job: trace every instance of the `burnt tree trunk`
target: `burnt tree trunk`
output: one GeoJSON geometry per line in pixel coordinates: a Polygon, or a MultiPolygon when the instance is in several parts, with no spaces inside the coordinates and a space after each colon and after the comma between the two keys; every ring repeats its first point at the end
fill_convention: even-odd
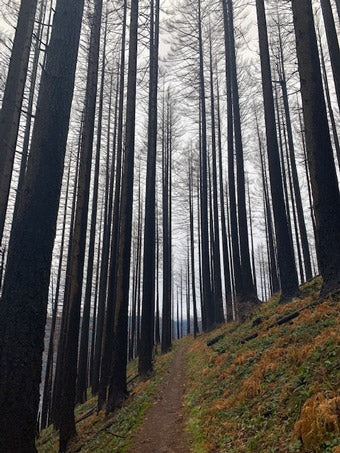
{"type": "Polygon", "coordinates": [[[168,91],[166,101],[164,99],[162,133],[162,207],[163,225],[163,298],[162,321],[162,342],[161,347],[162,353],[166,353],[171,349],[172,343],[172,303],[171,280],[172,265],[171,254],[171,180],[170,170],[172,158],[171,153],[171,143],[172,139],[171,134],[171,101],[170,94],[168,91]]]}
{"type": "Polygon", "coordinates": [[[241,319],[245,319],[257,303],[257,297],[252,275],[250,257],[249,239],[247,221],[246,198],[244,167],[244,156],[242,138],[241,121],[239,92],[237,74],[236,57],[233,14],[233,5],[231,0],[227,0],[228,21],[229,47],[229,55],[230,63],[229,67],[231,72],[232,86],[233,117],[234,123],[235,145],[237,172],[237,199],[239,238],[241,268],[242,278],[242,285],[237,295],[238,299],[238,314],[241,319]]]}
{"type": "Polygon", "coordinates": [[[37,4],[37,0],[22,0],[21,2],[9,67],[2,104],[0,111],[0,245],[2,239],[5,222],[6,213],[14,160],[23,98],[27,72],[37,4]]]}
{"type": "Polygon", "coordinates": [[[152,371],[152,356],[154,337],[155,286],[155,231],[156,175],[157,143],[157,123],[158,105],[157,101],[158,87],[158,60],[159,38],[159,15],[160,11],[159,0],[155,1],[151,0],[150,45],[150,61],[149,94],[148,147],[146,185],[145,210],[143,279],[142,321],[141,326],[141,334],[139,362],[138,366],[140,377],[147,377],[152,371]]]}
{"type": "MultiPolygon", "coordinates": [[[[340,108],[340,51],[337,32],[336,30],[332,8],[330,0],[320,0],[322,13],[324,22],[327,40],[330,58],[333,75],[334,82],[336,94],[339,108],[340,108]]],[[[315,28],[314,31],[315,34],[315,28]]]]}
{"type": "Polygon", "coordinates": [[[324,84],[325,93],[330,120],[332,128],[334,143],[339,169],[340,167],[340,148],[339,137],[337,129],[335,117],[333,109],[332,104],[328,79],[323,51],[322,46],[321,40],[319,37],[320,47],[320,55],[322,72],[324,84]]]}
{"type": "Polygon", "coordinates": [[[64,164],[65,151],[71,106],[83,8],[83,0],[74,1],[58,0],[56,7],[51,39],[47,52],[46,68],[43,73],[37,106],[37,112],[31,144],[31,157],[29,161],[22,200],[13,223],[8,255],[7,268],[0,307],[0,406],[7,409],[0,414],[0,450],[5,453],[13,452],[20,453],[37,452],[34,444],[39,398],[39,386],[40,382],[51,262],[64,164]]]}
{"type": "Polygon", "coordinates": [[[85,255],[89,198],[90,192],[91,171],[97,92],[99,58],[100,42],[100,33],[102,18],[102,0],[96,0],[94,7],[94,12],[90,38],[85,106],[84,123],[81,146],[77,200],[71,257],[69,294],[67,306],[65,329],[65,340],[64,344],[62,382],[60,409],[60,453],[66,451],[67,445],[70,440],[76,433],[74,410],[76,402],[76,389],[80,316],[85,255]]]}
{"type": "Polygon", "coordinates": [[[128,316],[131,243],[133,200],[134,164],[135,144],[136,89],[138,26],[138,10],[139,4],[138,0],[131,0],[131,16],[130,29],[128,83],[127,91],[126,140],[122,180],[120,224],[119,251],[117,274],[115,315],[114,324],[114,347],[108,401],[106,409],[107,413],[111,412],[127,398],[127,380],[126,376],[127,356],[128,316]]]}
{"type": "Polygon", "coordinates": [[[256,0],[260,51],[263,92],[264,102],[269,168],[270,184],[272,196],[274,216],[274,221],[276,234],[278,263],[281,287],[281,300],[284,301],[296,295],[298,291],[298,279],[295,262],[293,246],[290,236],[282,186],[282,179],[275,116],[274,102],[268,40],[266,18],[265,13],[264,0],[256,0]]]}
{"type": "MultiPolygon", "coordinates": [[[[102,128],[103,104],[104,90],[106,50],[107,18],[106,19],[104,37],[103,59],[102,68],[100,89],[99,104],[97,133],[96,156],[95,163],[93,187],[92,206],[89,243],[88,248],[88,257],[85,292],[83,312],[80,337],[76,394],[76,402],[80,404],[86,401],[87,383],[88,357],[88,351],[92,290],[94,263],[95,247],[99,185],[99,178],[102,128]]],[[[110,120],[112,103],[112,78],[111,76],[109,109],[108,114],[110,120]]],[[[108,141],[110,144],[110,122],[108,125],[108,141]]]]}
{"type": "Polygon", "coordinates": [[[208,216],[208,180],[207,157],[207,136],[206,113],[206,100],[205,87],[204,64],[203,40],[202,33],[201,0],[198,0],[198,37],[199,59],[199,86],[200,94],[201,116],[201,192],[200,196],[201,204],[201,236],[202,258],[202,274],[203,290],[204,306],[206,310],[206,314],[207,330],[211,330],[214,325],[214,306],[212,298],[211,284],[210,265],[209,235],[208,216]]]}
{"type": "Polygon", "coordinates": [[[316,223],[316,239],[318,260],[323,281],[322,294],[326,294],[340,288],[340,230],[338,226],[340,222],[340,199],[338,183],[333,155],[323,89],[312,7],[310,0],[292,0],[299,70],[301,82],[301,90],[306,137],[307,152],[313,196],[314,208],[316,223]]]}

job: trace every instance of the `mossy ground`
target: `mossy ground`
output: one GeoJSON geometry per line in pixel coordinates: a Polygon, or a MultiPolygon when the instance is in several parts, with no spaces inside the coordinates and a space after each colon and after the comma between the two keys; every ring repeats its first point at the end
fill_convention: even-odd
{"type": "MultiPolygon", "coordinates": [[[[146,410],[150,405],[158,386],[170,364],[172,357],[172,353],[162,356],[156,356],[155,363],[155,371],[151,379],[143,382],[137,382],[131,391],[130,396],[121,409],[117,411],[110,417],[105,417],[105,412],[95,413],[77,424],[78,438],[71,444],[69,449],[70,453],[77,452],[90,453],[94,452],[107,453],[122,453],[128,451],[130,444],[132,435],[140,426],[146,410]]],[[[41,433],[40,437],[37,442],[38,453],[52,453],[58,451],[58,435],[52,427],[50,427],[41,433]]],[[[97,402],[96,398],[90,398],[87,402],[76,409],[76,419],[79,419],[95,407],[97,402]]],[[[135,361],[129,365],[129,375],[133,376],[137,374],[137,362],[135,361]]]]}
{"type": "Polygon", "coordinates": [[[310,303],[317,298],[321,282],[317,279],[303,286],[301,298],[280,306],[278,297],[273,297],[270,302],[262,304],[256,311],[251,320],[243,324],[233,323],[207,335],[201,335],[196,341],[188,338],[188,389],[185,402],[189,431],[194,440],[192,451],[196,453],[287,452],[340,452],[340,296],[333,296],[314,307],[302,312],[299,317],[286,324],[269,329],[265,328],[280,318],[310,303]],[[206,341],[222,333],[225,337],[211,347],[207,347],[206,341]],[[258,331],[260,336],[242,345],[242,339],[258,331]],[[259,317],[263,319],[260,326],[253,328],[253,321],[259,317]]]}

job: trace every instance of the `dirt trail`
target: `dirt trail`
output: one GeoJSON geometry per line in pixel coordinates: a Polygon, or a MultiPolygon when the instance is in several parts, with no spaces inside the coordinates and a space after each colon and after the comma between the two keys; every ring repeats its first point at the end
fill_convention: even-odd
{"type": "Polygon", "coordinates": [[[190,453],[189,443],[185,431],[183,412],[183,397],[185,386],[185,347],[181,346],[176,352],[172,363],[168,372],[164,377],[153,403],[146,413],[144,420],[140,429],[133,437],[132,446],[129,453],[190,453]]]}

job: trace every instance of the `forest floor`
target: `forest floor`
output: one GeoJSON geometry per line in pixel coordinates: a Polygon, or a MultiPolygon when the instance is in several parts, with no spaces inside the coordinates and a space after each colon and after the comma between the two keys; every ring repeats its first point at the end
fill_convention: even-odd
{"type": "MultiPolygon", "coordinates": [[[[278,295],[260,305],[249,320],[242,324],[233,322],[207,334],[201,334],[195,339],[191,336],[174,343],[173,351],[165,355],[155,355],[155,372],[148,381],[134,380],[130,387],[130,395],[123,408],[107,418],[104,413],[91,412],[96,406],[96,398],[91,398],[76,410],[78,438],[70,446],[69,453],[244,453],[340,453],[340,293],[319,301],[320,279],[316,279],[302,286],[300,297],[286,304],[280,304],[278,295]]],[[[56,453],[58,449],[58,434],[51,427],[42,432],[37,444],[39,453],[56,453]]],[[[129,378],[137,375],[137,360],[129,365],[129,378]]]]}
{"type": "Polygon", "coordinates": [[[167,372],[151,406],[147,411],[141,429],[134,435],[130,453],[189,453],[190,451],[188,440],[188,436],[185,430],[185,426],[183,408],[183,398],[185,390],[186,376],[186,356],[187,348],[185,344],[181,344],[175,354],[170,368],[167,372]]]}

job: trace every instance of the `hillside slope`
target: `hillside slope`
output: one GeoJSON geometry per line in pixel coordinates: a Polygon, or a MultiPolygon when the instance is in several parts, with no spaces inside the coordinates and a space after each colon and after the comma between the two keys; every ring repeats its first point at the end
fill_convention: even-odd
{"type": "MultiPolygon", "coordinates": [[[[130,386],[131,395],[122,409],[107,419],[103,413],[95,413],[96,399],[92,398],[84,405],[77,408],[77,426],[79,436],[70,447],[70,453],[114,453],[133,452],[133,442],[138,443],[140,450],[149,453],[148,444],[151,428],[145,432],[144,420],[150,419],[149,425],[154,423],[154,430],[163,432],[150,415],[158,400],[164,397],[159,395],[160,388],[176,384],[169,382],[169,372],[179,351],[184,351],[186,366],[186,389],[184,397],[184,410],[187,435],[193,453],[240,453],[244,452],[265,453],[313,452],[340,453],[340,295],[331,297],[323,301],[316,300],[320,284],[318,279],[304,285],[300,298],[284,305],[279,305],[277,296],[267,303],[261,304],[248,322],[242,324],[232,323],[206,335],[202,334],[196,339],[190,337],[175,343],[173,352],[164,356],[156,356],[154,377],[144,383],[134,379],[130,386]],[[280,323],[289,318],[292,313],[296,313],[288,322],[280,323]],[[136,432],[142,425],[142,429],[136,437],[136,432]]],[[[58,434],[50,428],[42,432],[38,444],[39,453],[58,452],[58,434]]],[[[129,375],[133,378],[137,374],[136,361],[129,365],[129,375]]],[[[178,422],[182,424],[182,411],[176,411],[178,422]]],[[[161,451],[174,451],[169,446],[161,451]]]]}
{"type": "MultiPolygon", "coordinates": [[[[130,395],[122,408],[106,418],[104,410],[97,414],[96,410],[97,398],[95,397],[90,398],[85,404],[79,406],[76,410],[76,418],[78,438],[73,441],[69,447],[69,452],[72,453],[80,452],[85,453],[119,453],[128,452],[133,435],[140,426],[147,410],[151,404],[159,387],[169,368],[173,358],[174,352],[161,356],[157,356],[155,363],[155,372],[151,379],[140,383],[138,379],[134,379],[137,374],[137,360],[130,363],[128,369],[130,383],[129,387],[130,395]]],[[[37,443],[38,453],[58,453],[58,435],[51,425],[48,429],[42,431],[37,443]]]]}
{"type": "Polygon", "coordinates": [[[243,324],[233,323],[198,339],[191,345],[188,355],[188,390],[185,401],[188,420],[188,429],[194,440],[193,451],[197,453],[214,452],[281,452],[340,452],[340,313],[339,306],[340,296],[333,296],[324,301],[316,301],[320,282],[316,280],[302,287],[302,297],[288,304],[278,305],[278,296],[259,307],[250,321],[243,324]],[[311,306],[289,322],[269,328],[280,319],[310,304],[311,306]],[[219,335],[223,337],[212,346],[208,348],[207,341],[219,335]]]}

